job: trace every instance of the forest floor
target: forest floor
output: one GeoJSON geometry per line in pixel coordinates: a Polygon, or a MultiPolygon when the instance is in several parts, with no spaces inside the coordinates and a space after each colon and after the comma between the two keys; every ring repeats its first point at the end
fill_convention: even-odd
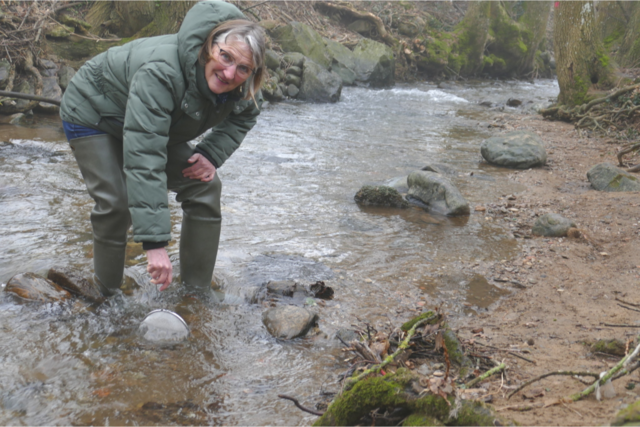
{"type": "MultiPolygon", "coordinates": [[[[504,416],[524,425],[609,425],[620,409],[639,399],[640,388],[634,388],[640,377],[637,371],[614,382],[616,397],[598,401],[593,394],[577,402],[543,407],[548,403],[583,390],[588,386],[570,376],[552,376],[532,385],[510,398],[505,398],[519,385],[542,374],[555,371],[575,371],[600,373],[613,367],[622,357],[591,351],[589,344],[598,340],[615,338],[628,343],[631,352],[638,343],[636,337],[640,331],[640,310],[632,305],[640,303],[640,192],[609,193],[593,190],[585,175],[591,167],[602,162],[617,164],[616,152],[621,145],[620,141],[581,133],[568,123],[547,121],[536,115],[517,119],[512,116],[496,119],[505,130],[529,130],[538,134],[546,144],[549,162],[546,167],[514,172],[510,178],[528,187],[525,191],[486,206],[485,220],[499,222],[521,231],[523,237],[519,257],[487,267],[486,277],[494,277],[504,284],[515,283],[520,289],[500,303],[493,312],[459,320],[456,326],[461,340],[518,352],[535,364],[501,351],[493,356],[508,364],[507,376],[495,376],[484,382],[492,405],[504,416]],[[530,235],[531,216],[555,212],[575,221],[583,237],[575,238],[543,238],[530,235]]],[[[637,156],[631,162],[639,163],[637,156]]]]}

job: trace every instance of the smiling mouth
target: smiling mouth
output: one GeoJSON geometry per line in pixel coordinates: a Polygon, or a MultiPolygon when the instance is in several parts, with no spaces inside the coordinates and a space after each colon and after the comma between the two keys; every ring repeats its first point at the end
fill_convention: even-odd
{"type": "Polygon", "coordinates": [[[226,85],[230,83],[220,77],[217,73],[216,76],[216,77],[221,83],[226,85]]]}

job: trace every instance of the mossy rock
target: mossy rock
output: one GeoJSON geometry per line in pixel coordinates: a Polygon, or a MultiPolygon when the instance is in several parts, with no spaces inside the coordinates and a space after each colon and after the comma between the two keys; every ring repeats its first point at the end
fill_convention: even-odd
{"type": "Polygon", "coordinates": [[[623,357],[626,355],[626,343],[620,340],[616,339],[602,339],[590,344],[590,351],[599,353],[603,353],[623,357]]]}
{"type": "Polygon", "coordinates": [[[451,412],[454,407],[454,396],[450,397],[446,400],[438,395],[419,395],[415,389],[420,389],[418,376],[406,369],[402,368],[395,373],[381,377],[371,377],[358,382],[354,386],[337,397],[330,405],[325,412],[313,425],[322,426],[354,425],[358,424],[361,418],[376,408],[403,408],[410,413],[404,425],[463,425],[490,426],[501,425],[514,425],[511,421],[502,418],[496,414],[487,406],[478,402],[462,401],[456,415],[451,412]]]}
{"type": "Polygon", "coordinates": [[[46,36],[52,38],[59,39],[66,38],[72,34],[74,30],[73,28],[65,25],[60,24],[52,27],[46,30],[46,36]]]}
{"type": "Polygon", "coordinates": [[[354,198],[359,205],[401,208],[408,208],[410,205],[395,188],[384,186],[375,186],[365,185],[357,192],[354,198]]]}
{"type": "Polygon", "coordinates": [[[626,408],[619,411],[611,426],[636,426],[640,425],[640,400],[637,400],[626,408]]]}

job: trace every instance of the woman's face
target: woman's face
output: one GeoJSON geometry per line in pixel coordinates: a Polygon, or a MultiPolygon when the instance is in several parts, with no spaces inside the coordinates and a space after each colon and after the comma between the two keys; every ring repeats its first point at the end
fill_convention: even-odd
{"type": "Polygon", "coordinates": [[[218,94],[232,91],[245,82],[251,75],[253,71],[253,62],[251,50],[246,43],[238,41],[231,41],[228,43],[220,42],[214,43],[211,52],[209,61],[205,64],[205,77],[209,88],[213,93],[218,94]]]}

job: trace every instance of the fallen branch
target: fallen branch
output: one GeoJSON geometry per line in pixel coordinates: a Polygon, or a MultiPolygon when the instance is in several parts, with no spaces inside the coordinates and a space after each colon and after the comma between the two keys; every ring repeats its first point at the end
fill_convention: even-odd
{"type": "Polygon", "coordinates": [[[631,311],[640,312],[640,309],[639,309],[628,307],[622,304],[618,303],[617,305],[623,308],[631,311]]]}
{"type": "Polygon", "coordinates": [[[633,360],[637,357],[640,352],[640,345],[638,345],[632,353],[626,356],[617,364],[610,370],[597,380],[591,385],[581,392],[571,395],[566,399],[573,401],[577,401],[587,396],[593,392],[599,386],[606,383],[609,380],[617,373],[623,369],[627,370],[626,369],[627,365],[633,360]]]}
{"type": "Polygon", "coordinates": [[[284,399],[292,401],[295,405],[297,407],[303,411],[314,415],[321,416],[325,413],[309,409],[301,405],[298,400],[292,397],[285,395],[278,395],[278,397],[284,399]]]}
{"type": "Polygon", "coordinates": [[[601,325],[609,327],[625,327],[636,328],[640,328],[640,325],[621,324],[615,324],[601,323],[601,325]]]}
{"type": "Polygon", "coordinates": [[[471,388],[480,382],[497,373],[503,371],[506,367],[505,363],[501,363],[501,364],[489,370],[483,374],[472,380],[463,386],[466,390],[471,388]]]}
{"type": "Polygon", "coordinates": [[[42,102],[45,102],[56,105],[60,106],[60,100],[57,100],[40,96],[15,92],[4,91],[0,91],[0,96],[9,98],[9,99],[13,98],[24,99],[42,102]]]}
{"type": "Polygon", "coordinates": [[[615,297],[615,300],[624,304],[635,307],[640,307],[640,304],[639,304],[628,302],[617,297],[615,297]]]}
{"type": "Polygon", "coordinates": [[[560,371],[550,372],[539,376],[533,379],[526,382],[517,388],[506,397],[509,399],[514,395],[523,389],[530,385],[547,377],[556,375],[577,376],[591,376],[597,379],[599,378],[599,374],[595,373],[587,372],[560,371]]]}
{"type": "Polygon", "coordinates": [[[477,342],[477,344],[499,351],[505,352],[511,355],[519,358],[535,365],[538,363],[534,361],[512,351],[498,348],[490,345],[484,344],[477,342]]]}
{"type": "Polygon", "coordinates": [[[407,333],[405,338],[400,344],[394,353],[386,357],[382,362],[367,369],[360,374],[355,378],[348,379],[345,385],[345,389],[349,389],[359,381],[369,375],[379,373],[381,369],[382,369],[391,362],[410,345],[410,341],[418,327],[429,322],[438,317],[435,313],[434,315],[416,322],[407,333]]]}

